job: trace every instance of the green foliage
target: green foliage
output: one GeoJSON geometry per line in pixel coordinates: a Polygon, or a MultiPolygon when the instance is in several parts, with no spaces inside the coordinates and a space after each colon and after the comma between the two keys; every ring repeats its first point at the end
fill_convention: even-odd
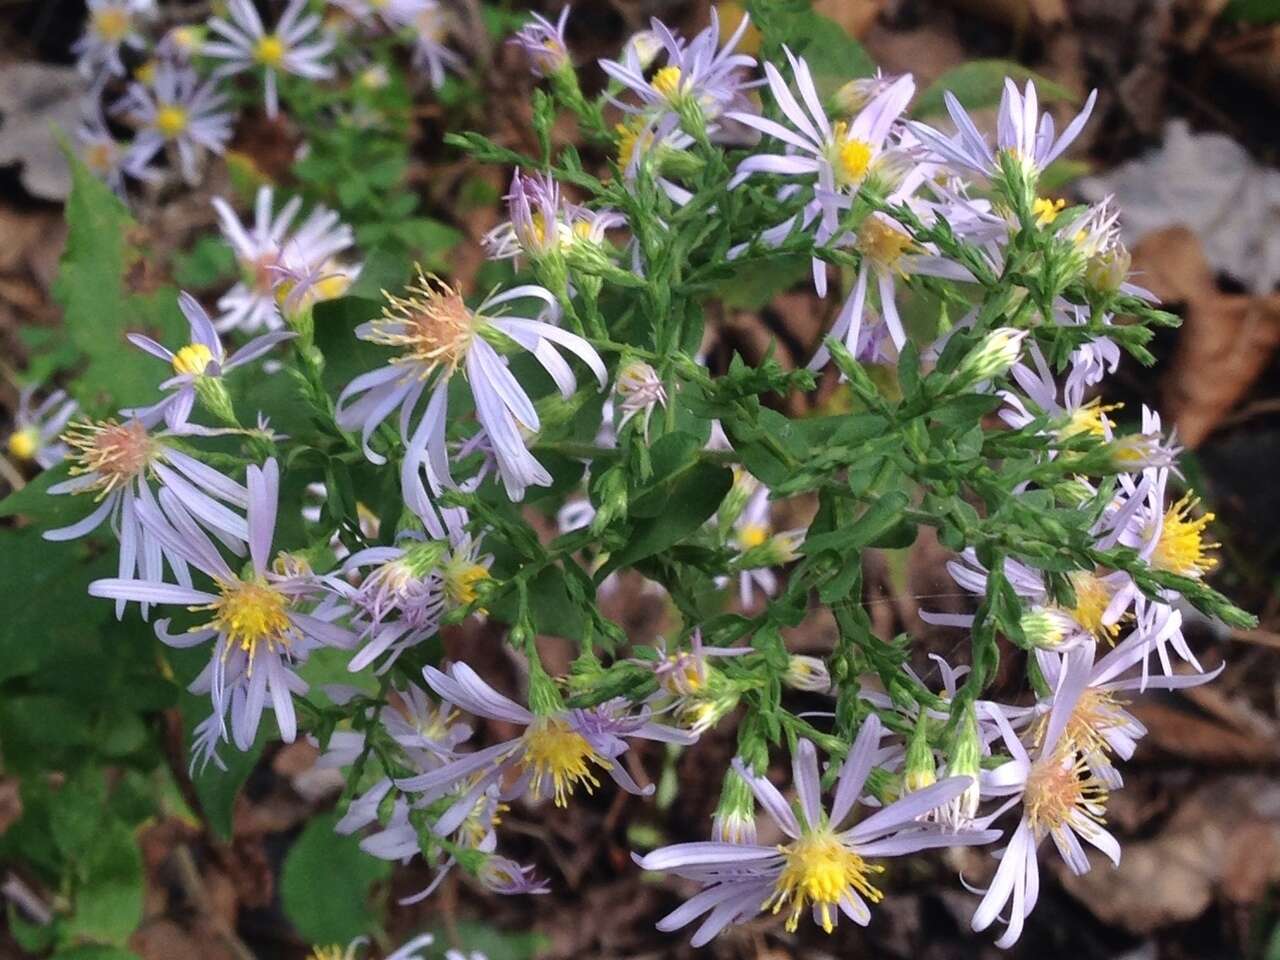
{"type": "Polygon", "coordinates": [[[186,334],[176,303],[176,289],[165,287],[144,295],[126,288],[126,277],[139,255],[128,239],[136,226],[121,201],[68,150],[73,185],[66,212],[69,234],[53,293],[64,309],[64,330],[69,341],[86,360],[73,385],[75,395],[89,412],[150,403],[167,371],[152,357],[125,345],[124,334],[136,330],[170,342],[186,334]]]}
{"type": "Polygon", "coordinates": [[[312,818],[289,851],[281,878],[281,898],[286,912],[304,938],[314,944],[346,943],[369,930],[374,921],[369,902],[370,886],[389,875],[391,865],[362,853],[356,837],[340,836],[334,832],[336,813],[312,818]]]}

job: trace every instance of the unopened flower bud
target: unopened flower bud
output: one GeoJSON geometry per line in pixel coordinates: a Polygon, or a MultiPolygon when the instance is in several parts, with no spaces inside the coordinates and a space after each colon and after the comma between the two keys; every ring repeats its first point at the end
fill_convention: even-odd
{"type": "Polygon", "coordinates": [[[908,794],[933,785],[937,779],[934,754],[928,738],[928,718],[922,709],[917,718],[916,724],[907,746],[904,774],[904,789],[908,794]]]}
{"type": "Polygon", "coordinates": [[[993,379],[1007,373],[1019,359],[1027,331],[1005,327],[991,331],[980,345],[962,361],[956,375],[956,382],[967,387],[993,379]]]}
{"type": "Polygon", "coordinates": [[[979,777],[981,769],[981,746],[976,715],[973,707],[969,706],[964,711],[957,725],[953,739],[947,751],[946,772],[947,777],[962,776],[971,778],[971,782],[961,794],[943,808],[942,815],[945,822],[954,829],[969,825],[977,814],[981,797],[979,777]]]}
{"type": "Polygon", "coordinates": [[[627,479],[625,473],[617,467],[612,467],[603,473],[595,487],[595,493],[599,503],[595,515],[590,524],[591,533],[597,537],[616,520],[626,515],[628,508],[628,496],[627,479]]]}
{"type": "Polygon", "coordinates": [[[1118,290],[1128,276],[1132,265],[1132,257],[1125,246],[1117,242],[1112,246],[1099,252],[1088,260],[1085,267],[1085,280],[1092,287],[1102,293],[1112,293],[1118,290]]]}
{"type": "Polygon", "coordinates": [[[1057,650],[1078,631],[1078,626],[1072,618],[1062,611],[1047,607],[1037,607],[1021,616],[1020,625],[1024,636],[1029,645],[1038,649],[1057,650]]]}
{"type": "Polygon", "coordinates": [[[724,778],[721,797],[713,818],[712,837],[716,842],[747,844],[755,844],[757,840],[753,794],[749,786],[734,769],[730,767],[724,778]]]}
{"type": "Polygon", "coordinates": [[[831,675],[824,661],[817,657],[802,655],[791,655],[783,682],[792,689],[824,693],[830,690],[832,683],[831,675]]]}

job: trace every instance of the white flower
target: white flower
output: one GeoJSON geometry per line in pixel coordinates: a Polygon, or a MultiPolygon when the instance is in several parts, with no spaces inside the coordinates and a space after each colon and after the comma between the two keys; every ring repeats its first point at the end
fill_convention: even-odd
{"type": "Polygon", "coordinates": [[[273,119],[278,113],[277,71],[313,80],[324,79],[333,76],[333,67],[322,61],[334,47],[334,41],[326,36],[314,37],[321,24],[320,17],[313,14],[303,15],[308,0],[291,0],[273,30],[268,31],[251,0],[228,0],[228,7],[233,23],[216,16],[209,21],[209,29],[223,39],[205,41],[201,48],[202,54],[225,62],[213,71],[213,78],[230,76],[262,67],[264,74],[266,116],[273,119]]]}
{"type": "Polygon", "coordinates": [[[231,137],[234,114],[226,108],[227,98],[211,80],[202,82],[193,70],[164,62],[157,65],[153,90],[137,82],[131,84],[127,93],[112,109],[125,114],[139,125],[140,129],[128,152],[125,170],[132,175],[142,176],[141,171],[159,151],[169,145],[176,149],[183,178],[191,185],[199,180],[199,162],[204,151],[221,154],[231,137]]]}
{"type": "Polygon", "coordinates": [[[299,288],[311,302],[341,296],[357,276],[360,268],[344,265],[335,258],[354,244],[353,231],[332,211],[317,205],[297,229],[291,229],[302,205],[301,197],[292,197],[273,215],[273,188],[262,185],[256,196],[252,227],[243,225],[229,204],[220,197],[213,200],[223,234],[233,248],[244,279],[218,300],[218,307],[222,312],[215,325],[219,331],[238,330],[249,333],[265,328],[273,330],[284,326],[279,301],[299,288]]]}

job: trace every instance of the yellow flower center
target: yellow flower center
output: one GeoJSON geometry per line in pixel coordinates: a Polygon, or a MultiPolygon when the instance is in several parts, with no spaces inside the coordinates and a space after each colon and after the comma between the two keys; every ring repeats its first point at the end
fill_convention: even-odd
{"type": "Polygon", "coordinates": [[[326,946],[315,946],[306,960],[347,960],[348,954],[343,948],[337,945],[330,945],[326,946]]]}
{"type": "Polygon", "coordinates": [[[177,47],[182,50],[191,51],[197,46],[198,36],[196,29],[190,26],[180,26],[172,29],[169,35],[177,47]]]}
{"type": "Polygon", "coordinates": [[[620,123],[615,126],[615,131],[617,135],[617,158],[619,167],[626,169],[633,160],[643,127],[633,121],[629,123],[620,123]]]}
{"type": "Polygon", "coordinates": [[[425,378],[442,366],[450,377],[467,356],[479,319],[466,305],[459,290],[451,287],[434,277],[421,274],[409,289],[410,297],[402,298],[387,294],[389,305],[384,309],[383,316],[374,320],[369,339],[373,342],[402,349],[405,355],[392,362],[414,361],[425,365],[420,375],[425,378]]]}
{"type": "MultiPolygon", "coordinates": [[[[1105,731],[1119,727],[1126,722],[1122,712],[1125,702],[1111,692],[1087,687],[1081,695],[1063,732],[1061,744],[1068,749],[1078,751],[1086,757],[1099,756],[1108,753],[1111,747],[1103,735],[1105,731]]],[[[1046,713],[1037,719],[1032,735],[1034,744],[1038,745],[1042,742],[1050,714],[1046,713]]]]}
{"type": "Polygon", "coordinates": [[[745,551],[764,544],[769,538],[768,528],[760,524],[749,523],[744,525],[738,530],[737,537],[740,548],[745,551]]]}
{"type": "Polygon", "coordinates": [[[1188,494],[1169,508],[1164,515],[1161,532],[1150,561],[1155,568],[1198,579],[1217,565],[1217,559],[1209,555],[1208,551],[1221,545],[1215,542],[1206,543],[1204,537],[1206,526],[1216,518],[1212,512],[1207,512],[1198,517],[1192,517],[1192,513],[1199,503],[1198,499],[1188,494]]]}
{"type": "Polygon", "coordinates": [[[110,43],[118,43],[124,39],[129,32],[131,25],[129,14],[123,7],[113,6],[99,9],[95,11],[92,20],[94,30],[100,38],[110,43]]]}
{"type": "Polygon", "coordinates": [[[848,124],[844,121],[837,121],[832,128],[831,162],[838,182],[846,187],[860,183],[870,168],[872,157],[872,147],[866,142],[848,137],[848,124]]]}
{"type": "Polygon", "coordinates": [[[1092,635],[1096,639],[1114,643],[1120,631],[1119,623],[1106,624],[1102,621],[1112,598],[1112,593],[1106,582],[1095,573],[1084,571],[1070,573],[1069,577],[1076,599],[1075,607],[1067,611],[1073,620],[1092,635]]]}
{"type": "Polygon", "coordinates": [[[158,450],[142,424],[136,420],[122,425],[112,419],[98,423],[79,423],[68,428],[62,439],[73,449],[76,462],[69,471],[74,477],[93,472],[98,474],[97,481],[88,489],[95,489],[103,496],[139,475],[147,466],[158,450]]]}
{"type": "Polygon", "coordinates": [[[885,220],[871,215],[865,219],[859,228],[856,243],[858,251],[878,265],[885,267],[893,267],[912,246],[912,241],[909,235],[891,226],[885,220]]]}
{"type": "MultiPolygon", "coordinates": [[[[1091,825],[1102,825],[1109,792],[1103,784],[1092,775],[1083,759],[1064,759],[1063,752],[1059,751],[1034,763],[1028,776],[1023,797],[1024,809],[1030,825],[1037,839],[1066,830],[1068,823],[1077,830],[1089,830],[1091,825]]],[[[1069,749],[1073,743],[1064,739],[1064,745],[1069,749]]]]}
{"type": "Polygon", "coordinates": [[[1038,226],[1044,227],[1053,223],[1066,205],[1065,199],[1037,198],[1033,204],[1032,211],[1038,226]]]}
{"type": "Polygon", "coordinates": [[[489,570],[482,565],[474,563],[457,566],[446,566],[443,571],[446,592],[452,602],[458,606],[466,606],[475,601],[478,595],[477,585],[490,578],[489,570]]]}
{"type": "Polygon", "coordinates": [[[1058,432],[1059,438],[1064,440],[1081,435],[1104,437],[1108,428],[1112,427],[1113,423],[1106,413],[1123,408],[1123,404],[1102,404],[1100,398],[1094,398],[1074,411],[1058,432]]]}
{"type": "Polygon", "coordinates": [[[158,131],[164,136],[171,139],[181,134],[187,129],[189,118],[186,110],[178,105],[170,104],[165,104],[160,106],[155,115],[155,125],[158,131]]]}
{"type": "Polygon", "coordinates": [[[288,646],[290,623],[288,616],[289,598],[262,578],[219,583],[221,598],[206,608],[215,611],[210,625],[227,635],[228,641],[227,650],[237,646],[248,654],[251,670],[258,644],[265,644],[271,652],[281,645],[288,646]]]}
{"type": "Polygon", "coordinates": [[[135,77],[138,81],[146,86],[152,86],[155,80],[157,68],[156,60],[152,59],[146,61],[137,67],[134,73],[135,77]]]}
{"type": "Polygon", "coordinates": [[[26,461],[32,460],[40,449],[40,434],[38,429],[33,426],[15,432],[9,437],[7,445],[10,455],[19,460],[26,461]]]}
{"type": "Polygon", "coordinates": [[[868,865],[863,858],[843,844],[829,826],[806,833],[799,839],[778,849],[785,859],[785,865],[775,884],[774,891],[763,906],[777,913],[786,908],[788,912],[785,927],[788,932],[794,932],[804,911],[812,905],[818,908],[823,929],[829,934],[834,928],[834,911],[838,909],[839,901],[851,890],[874,904],[883,899],[883,893],[870,882],[868,875],[884,871],[882,867],[868,865]]]}
{"type": "Polygon", "coordinates": [[[259,39],[255,45],[253,53],[255,60],[264,66],[273,68],[280,66],[286,53],[285,43],[276,34],[266,34],[259,39]]]}
{"type": "Polygon", "coordinates": [[[212,351],[205,345],[200,343],[193,343],[182,347],[174,356],[172,363],[175,373],[196,376],[202,375],[213,359],[212,351]]]}
{"type": "Polygon", "coordinates": [[[589,763],[607,771],[612,764],[597,753],[583,736],[570,728],[563,720],[549,717],[536,719],[524,733],[525,751],[523,766],[531,771],[530,784],[533,796],[538,799],[544,796],[544,790],[550,784],[556,806],[565,807],[575,787],[580,784],[589,795],[600,782],[592,773],[589,763]]]}
{"type": "Polygon", "coordinates": [[[682,96],[681,86],[682,82],[682,75],[680,69],[675,66],[665,66],[657,71],[651,81],[652,87],[663,97],[669,101],[675,101],[682,96]]]}
{"type": "Polygon", "coordinates": [[[661,684],[667,692],[675,696],[697,693],[705,686],[705,677],[697,657],[687,653],[669,654],[666,659],[673,669],[664,672],[661,676],[661,684]]]}

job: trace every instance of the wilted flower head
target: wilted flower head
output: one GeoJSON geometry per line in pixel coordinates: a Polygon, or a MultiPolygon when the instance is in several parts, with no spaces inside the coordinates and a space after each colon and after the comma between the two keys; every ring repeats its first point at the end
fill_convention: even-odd
{"type": "Polygon", "coordinates": [[[647,443],[650,419],[658,407],[666,407],[668,399],[664,384],[652,366],[642,361],[631,361],[619,372],[615,387],[618,400],[617,408],[623,412],[617,428],[621,432],[629,420],[638,415],[642,416],[642,432],[647,443]]]}
{"type": "Polygon", "coordinates": [[[337,405],[338,423],[346,429],[361,429],[364,454],[377,464],[385,461],[367,443],[376,427],[398,407],[400,435],[406,446],[401,478],[406,500],[419,514],[432,510],[428,488],[440,483],[453,484],[445,441],[448,383],[461,370],[475,400],[477,419],[492,443],[499,473],[511,500],[521,500],[528,485],[549,485],[550,476],[527,448],[520,429],[537,432],[541,422],[531,400],[494,348],[512,342],[535,355],[567,400],[577,390],[577,380],[556,348],[573,353],[589,367],[603,387],[607,372],[597,352],[582,338],[541,319],[497,314],[494,309],[515,301],[541,301],[543,314],[559,315],[555,297],[542,286],[525,285],[488,296],[475,310],[468,307],[458,290],[420,273],[407,298],[390,295],[383,316],[357,328],[359,338],[400,350],[385,368],[358,376],[340,395],[337,405]],[[416,426],[412,426],[415,409],[430,387],[428,402],[416,426]],[[427,486],[420,479],[419,470],[427,471],[427,486]]]}

